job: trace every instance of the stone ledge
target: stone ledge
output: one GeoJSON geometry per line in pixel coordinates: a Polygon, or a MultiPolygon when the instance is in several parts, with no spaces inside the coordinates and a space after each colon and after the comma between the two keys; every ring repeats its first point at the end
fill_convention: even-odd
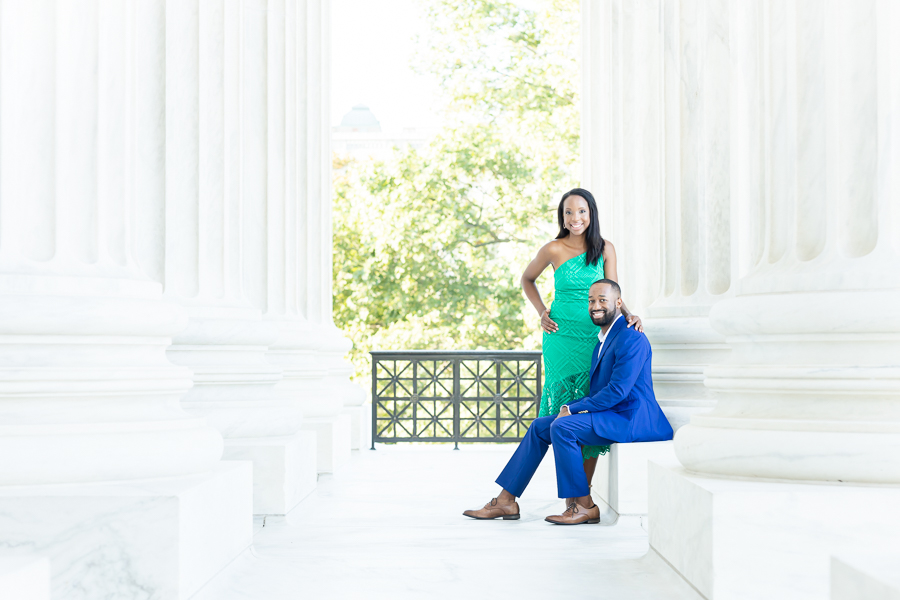
{"type": "Polygon", "coordinates": [[[330,417],[317,417],[305,419],[301,429],[305,431],[312,431],[316,433],[317,439],[317,467],[318,473],[333,473],[340,469],[351,457],[351,417],[345,413],[330,417]]]}
{"type": "Polygon", "coordinates": [[[705,597],[715,600],[777,598],[796,600],[821,600],[828,597],[830,556],[837,552],[887,552],[900,538],[900,520],[895,509],[900,503],[900,486],[800,483],[701,476],[687,471],[677,463],[665,465],[651,462],[649,469],[649,544],[705,597]]]}
{"type": "Polygon", "coordinates": [[[259,515],[285,515],[316,488],[317,480],[317,434],[313,431],[299,431],[292,436],[281,438],[226,439],[223,460],[248,460],[253,462],[253,513],[259,515]]]}
{"type": "Polygon", "coordinates": [[[372,428],[372,419],[371,415],[372,407],[371,403],[364,403],[363,405],[357,406],[347,406],[343,408],[341,414],[348,415],[351,420],[351,437],[350,446],[351,450],[367,450],[371,448],[372,428]]]}
{"type": "Polygon", "coordinates": [[[844,553],[831,559],[831,600],[900,600],[900,555],[895,551],[889,554],[876,554],[872,553],[848,555],[844,553]]]}
{"type": "Polygon", "coordinates": [[[245,461],[221,462],[208,474],[172,479],[119,483],[0,487],[0,545],[50,557],[52,597],[72,599],[105,597],[116,598],[188,598],[250,544],[252,536],[252,465],[245,461]]]}
{"type": "MultiPolygon", "coordinates": [[[[599,460],[593,482],[592,495],[595,501],[606,505],[617,515],[646,515],[648,511],[648,462],[652,460],[669,463],[676,460],[672,441],[657,442],[616,443],[612,445],[610,452],[599,460]]],[[[606,518],[602,522],[606,524],[606,518]]]]}

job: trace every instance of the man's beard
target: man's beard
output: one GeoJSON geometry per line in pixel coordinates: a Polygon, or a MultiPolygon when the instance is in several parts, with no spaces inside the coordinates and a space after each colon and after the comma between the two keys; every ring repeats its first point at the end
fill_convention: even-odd
{"type": "Polygon", "coordinates": [[[594,325],[602,327],[608,325],[613,322],[617,315],[617,311],[615,310],[611,312],[607,311],[602,317],[596,318],[591,313],[591,319],[594,325]]]}

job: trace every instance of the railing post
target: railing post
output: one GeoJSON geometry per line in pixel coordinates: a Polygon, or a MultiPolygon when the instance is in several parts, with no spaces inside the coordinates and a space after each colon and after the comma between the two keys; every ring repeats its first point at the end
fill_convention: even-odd
{"type": "Polygon", "coordinates": [[[417,414],[419,393],[418,388],[418,370],[419,362],[416,360],[411,360],[412,364],[412,389],[410,392],[410,404],[412,419],[412,433],[413,437],[418,437],[419,433],[418,428],[418,423],[417,414]]]}
{"type": "Polygon", "coordinates": [[[495,429],[497,437],[502,437],[500,416],[501,412],[500,408],[502,395],[501,366],[503,362],[501,358],[496,358],[493,360],[495,372],[495,380],[496,386],[493,400],[494,404],[495,425],[495,429]]]}
{"type": "Polygon", "coordinates": [[[460,432],[460,418],[461,392],[460,379],[460,363],[461,359],[453,359],[453,404],[454,414],[453,423],[454,433],[453,431],[455,445],[454,450],[459,450],[460,432]]]}
{"type": "Polygon", "coordinates": [[[377,392],[377,370],[378,358],[372,354],[372,416],[371,421],[372,423],[371,450],[375,451],[375,441],[377,430],[377,408],[378,404],[377,399],[378,399],[377,392]]]}

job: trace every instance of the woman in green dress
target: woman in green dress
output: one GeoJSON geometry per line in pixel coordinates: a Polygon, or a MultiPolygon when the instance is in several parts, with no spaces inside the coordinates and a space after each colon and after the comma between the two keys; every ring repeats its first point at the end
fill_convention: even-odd
{"type": "MultiPolygon", "coordinates": [[[[613,244],[601,237],[595,200],[588,190],[576,188],[563,195],[558,208],[559,233],[555,239],[541,248],[526,269],[521,280],[525,294],[540,316],[543,334],[544,384],[538,416],[557,414],[561,406],[585,396],[589,389],[589,372],[593,350],[597,344],[600,327],[593,324],[588,311],[588,290],[594,281],[604,278],[618,281],[615,249],[613,244]],[[551,308],[546,307],[535,282],[550,264],[554,269],[554,299],[551,308]]],[[[609,446],[583,447],[586,474],[590,485],[598,456],[609,451],[609,446]]],[[[630,313],[623,302],[621,310],[628,326],[643,331],[640,318],[630,313]]]]}

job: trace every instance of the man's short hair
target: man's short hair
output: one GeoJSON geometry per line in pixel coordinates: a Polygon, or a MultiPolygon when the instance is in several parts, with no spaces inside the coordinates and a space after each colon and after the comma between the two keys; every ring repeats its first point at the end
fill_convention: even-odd
{"type": "Polygon", "coordinates": [[[602,283],[610,285],[611,287],[616,293],[619,298],[621,298],[621,289],[617,282],[610,279],[603,278],[605,279],[600,279],[593,282],[591,286],[602,283]]]}

